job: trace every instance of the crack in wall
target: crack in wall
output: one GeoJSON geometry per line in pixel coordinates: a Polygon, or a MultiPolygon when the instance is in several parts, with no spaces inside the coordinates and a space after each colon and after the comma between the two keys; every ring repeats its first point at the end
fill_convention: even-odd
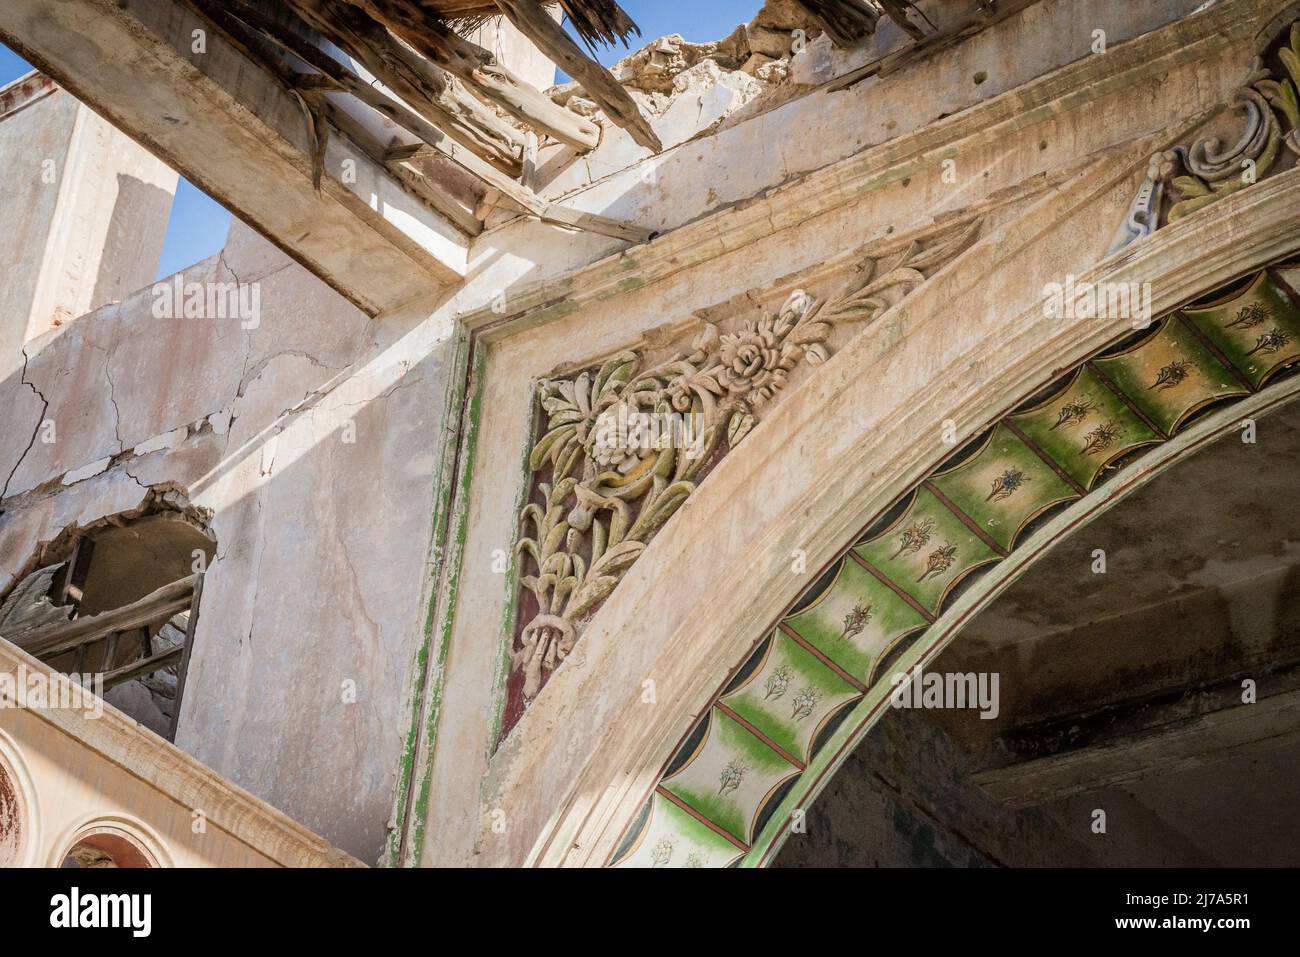
{"type": "Polygon", "coordinates": [[[24,345],[21,350],[23,357],[23,366],[20,381],[31,388],[33,392],[43,403],[42,409],[38,416],[29,441],[8,475],[3,486],[0,490],[0,501],[4,500],[14,476],[23,463],[33,447],[45,421],[45,417],[49,407],[49,401],[35,385],[27,379],[29,356],[24,345]]]}
{"type": "Polygon", "coordinates": [[[121,420],[121,412],[115,397],[115,383],[110,371],[110,367],[113,354],[112,349],[100,345],[87,335],[82,341],[84,345],[97,351],[104,355],[103,372],[109,387],[109,400],[114,409],[114,433],[118,446],[118,454],[126,450],[120,430],[121,420]]]}
{"type": "Polygon", "coordinates": [[[286,349],[277,351],[263,357],[250,369],[248,363],[251,358],[251,349],[246,359],[244,369],[236,393],[235,399],[243,398],[249,385],[277,358],[288,356],[296,357],[305,359],[317,368],[336,373],[350,367],[351,363],[344,366],[331,366],[321,361],[313,355],[304,350],[286,349]]]}
{"type": "Polygon", "coordinates": [[[114,425],[114,433],[118,443],[119,452],[125,451],[125,444],[120,430],[121,422],[121,412],[115,397],[115,384],[110,371],[112,354],[105,349],[104,375],[109,385],[109,399],[114,409],[115,416],[114,425]]]}

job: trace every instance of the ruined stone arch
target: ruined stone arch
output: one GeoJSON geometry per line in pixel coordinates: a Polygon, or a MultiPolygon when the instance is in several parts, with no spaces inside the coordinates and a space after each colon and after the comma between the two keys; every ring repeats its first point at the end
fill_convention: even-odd
{"type": "MultiPolygon", "coordinates": [[[[645,668],[660,690],[656,708],[627,701],[605,711],[605,736],[530,851],[532,864],[604,866],[646,846],[637,826],[663,781],[703,752],[690,733],[760,643],[766,641],[801,592],[887,511],[941,469],[953,452],[938,443],[939,425],[949,419],[962,447],[1016,411],[1070,372],[1131,334],[1124,321],[1046,320],[1041,295],[1016,315],[972,320],[957,348],[932,334],[963,287],[1004,280],[1011,274],[993,247],[1013,241],[1006,235],[978,244],[881,322],[908,322],[910,337],[885,349],[863,337],[848,348],[880,377],[898,375],[901,388],[891,398],[829,370],[775,412],[785,427],[756,433],[702,486],[694,500],[697,527],[726,527],[763,501],[771,502],[760,547],[742,567],[703,571],[710,585],[689,599],[693,608],[645,668]],[[793,454],[819,463],[814,475],[805,469],[797,489],[780,494],[758,476],[793,454]],[[795,579],[786,570],[793,552],[804,552],[808,573],[795,579]],[[780,438],[798,433],[798,451],[777,449],[780,438]]],[[[1101,261],[1077,281],[1095,283],[1151,282],[1157,318],[1293,255],[1300,249],[1300,233],[1291,215],[1300,181],[1292,170],[1229,197],[1101,261]]],[[[1135,467],[1085,494],[1023,542],[1006,543],[992,571],[948,608],[935,607],[927,633],[896,664],[904,668],[929,659],[957,635],[962,624],[1065,534],[1209,439],[1233,428],[1239,415],[1261,416],[1294,396],[1294,380],[1268,381],[1247,382],[1218,412],[1184,409],[1135,467]]],[[[778,796],[791,777],[799,778],[757,828],[712,861],[699,854],[691,864],[769,863],[791,810],[806,804],[829,779],[838,761],[823,749],[805,767],[760,789],[758,802],[778,796]]],[[[648,582],[621,595],[593,621],[589,636],[616,629],[669,598],[661,587],[648,582]]],[[[839,726],[831,753],[841,755],[870,725],[884,696],[878,682],[855,699],[865,712],[839,726]]],[[[681,521],[666,529],[656,546],[676,556],[700,551],[699,533],[681,521]]],[[[543,694],[534,705],[538,723],[558,719],[543,694]]],[[[495,785],[498,799],[531,775],[528,770],[495,785]]],[[[575,682],[592,681],[599,662],[575,682]]],[[[724,772],[710,767],[710,782],[724,772]]]]}
{"type": "MultiPolygon", "coordinates": [[[[1300,398],[1300,383],[1291,378],[1264,388],[1244,402],[1226,404],[1161,445],[1132,457],[1110,481],[1055,513],[1039,527],[1027,520],[1014,548],[1003,558],[970,566],[968,573],[953,581],[932,623],[891,639],[870,662],[870,677],[838,713],[825,713],[810,741],[818,741],[817,754],[770,788],[757,808],[754,844],[727,850],[731,863],[762,867],[772,863],[795,825],[835,775],[839,767],[888,708],[895,686],[889,682],[898,674],[914,674],[960,637],[966,625],[1054,548],[1087,527],[1091,521],[1157,477],[1216,440],[1239,433],[1244,417],[1256,421],[1300,398]],[[983,565],[990,565],[987,575],[979,575],[983,565]]],[[[771,635],[763,639],[712,704],[712,712],[675,753],[642,815],[631,825],[610,864],[645,863],[648,855],[652,866],[657,835],[650,826],[656,817],[673,816],[688,807],[672,790],[675,781],[700,755],[719,722],[730,721],[763,732],[737,714],[727,703],[748,688],[764,689],[758,682],[774,673],[769,662],[777,656],[773,648],[791,638],[802,648],[809,645],[786,625],[791,619],[806,618],[834,597],[845,569],[857,569],[851,548],[805,594],[813,600],[811,607],[800,603],[771,635]]],[[[880,534],[864,533],[858,544],[886,539],[901,527],[895,523],[880,534]]],[[[961,472],[960,464],[946,474],[961,472]]],[[[991,443],[981,442],[981,452],[991,443]]]]}

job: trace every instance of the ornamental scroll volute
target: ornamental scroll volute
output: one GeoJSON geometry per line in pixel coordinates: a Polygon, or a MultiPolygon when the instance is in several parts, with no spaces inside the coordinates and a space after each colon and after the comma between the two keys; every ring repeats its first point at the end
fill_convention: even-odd
{"type": "Polygon", "coordinates": [[[1163,224],[1172,223],[1293,165],[1300,152],[1300,20],[1290,24],[1250,65],[1244,84],[1233,94],[1229,112],[1212,120],[1209,129],[1190,143],[1153,155],[1144,181],[1115,237],[1112,252],[1156,231],[1163,224]]]}
{"type": "Polygon", "coordinates": [[[1275,73],[1260,56],[1254,59],[1245,83],[1233,96],[1233,107],[1245,120],[1244,128],[1233,144],[1225,149],[1219,136],[1211,135],[1198,140],[1189,147],[1173,150],[1171,173],[1182,170],[1184,175],[1173,176],[1172,183],[1180,198],[1170,209],[1168,219],[1171,223],[1280,169],[1288,153],[1292,158],[1300,152],[1300,20],[1286,30],[1277,47],[1275,57],[1281,69],[1275,73]]]}
{"type": "Polygon", "coordinates": [[[624,351],[581,373],[539,381],[537,388],[542,435],[531,451],[532,496],[520,514],[521,536],[516,548],[521,576],[520,620],[512,647],[505,734],[554,669],[572,652],[585,622],[609,596],[655,535],[694,491],[706,474],[747,436],[801,366],[818,366],[830,357],[829,339],[839,326],[869,322],[909,293],[974,239],[979,222],[969,222],[925,242],[915,242],[889,256],[862,258],[851,271],[854,278],[822,299],[796,288],[775,311],[721,325],[706,321],[687,347],[649,364],[642,349],[624,351]]]}

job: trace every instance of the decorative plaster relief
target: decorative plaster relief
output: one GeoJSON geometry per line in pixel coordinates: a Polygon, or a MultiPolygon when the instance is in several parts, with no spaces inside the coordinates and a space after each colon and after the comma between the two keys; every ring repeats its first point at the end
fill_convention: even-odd
{"type": "Polygon", "coordinates": [[[661,526],[672,517],[716,463],[749,434],[801,365],[819,366],[830,358],[828,339],[838,326],[869,322],[909,294],[969,244],[980,229],[978,219],[951,230],[928,243],[914,242],[892,258],[864,258],[852,281],[823,299],[796,288],[776,313],[765,313],[725,329],[709,321],[686,349],[646,368],[643,350],[621,352],[594,369],[538,383],[538,398],[546,426],[529,459],[535,495],[521,512],[522,536],[515,551],[526,564],[522,584],[527,615],[512,647],[512,677],[526,702],[537,694],[550,672],[573,651],[582,625],[615,588],[661,526]]]}
{"type": "Polygon", "coordinates": [[[1216,128],[1192,142],[1191,146],[1179,146],[1153,156],[1144,181],[1116,235],[1112,252],[1154,232],[1160,225],[1173,222],[1287,167],[1287,152],[1300,156],[1300,19],[1254,59],[1244,85],[1232,97],[1234,112],[1244,116],[1245,128],[1225,150],[1222,137],[1228,128],[1216,128]],[[1176,193],[1166,204],[1167,185],[1176,193]],[[1268,64],[1275,60],[1277,70],[1268,64]]]}

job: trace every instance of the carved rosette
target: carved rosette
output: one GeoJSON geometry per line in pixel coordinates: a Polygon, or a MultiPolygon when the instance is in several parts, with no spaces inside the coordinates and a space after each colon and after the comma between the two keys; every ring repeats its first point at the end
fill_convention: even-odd
{"type": "Polygon", "coordinates": [[[799,364],[819,365],[829,359],[828,338],[840,324],[868,322],[908,294],[969,243],[979,229],[973,221],[924,246],[916,242],[889,259],[866,259],[851,284],[822,300],[795,289],[776,313],[748,319],[729,331],[707,322],[687,350],[647,368],[641,351],[621,352],[595,368],[573,376],[540,381],[537,390],[545,427],[530,456],[534,496],[521,512],[521,538],[515,550],[523,563],[521,585],[536,610],[517,633],[511,654],[512,671],[526,701],[535,696],[551,671],[574,650],[583,623],[611,593],[651,539],[695,490],[707,471],[754,428],[762,411],[779,396],[799,364]]]}

